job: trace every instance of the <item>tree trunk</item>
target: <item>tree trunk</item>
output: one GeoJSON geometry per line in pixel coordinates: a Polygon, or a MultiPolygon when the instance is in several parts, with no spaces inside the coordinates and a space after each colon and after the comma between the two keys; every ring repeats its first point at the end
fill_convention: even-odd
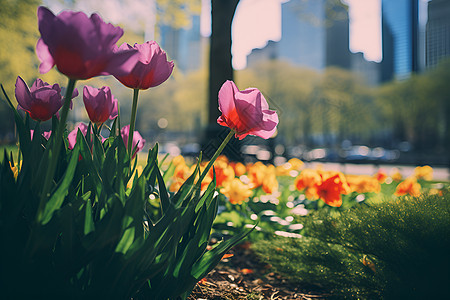
{"type": "Polygon", "coordinates": [[[209,105],[208,124],[215,124],[217,119],[220,115],[217,102],[218,93],[223,83],[227,80],[233,80],[233,74],[231,48],[232,41],[231,38],[231,26],[235,11],[239,0],[212,0],[212,29],[210,41],[209,79],[209,88],[208,99],[209,105]]]}
{"type": "MultiPolygon", "coordinates": [[[[218,108],[218,93],[223,83],[227,80],[233,80],[233,74],[231,48],[231,26],[235,11],[240,0],[211,0],[212,14],[212,28],[210,40],[209,76],[208,105],[208,124],[202,140],[202,147],[203,157],[208,159],[212,157],[224,138],[230,130],[217,124],[217,119],[220,115],[218,108]]],[[[226,155],[231,159],[239,161],[243,158],[240,153],[240,144],[236,139],[232,139],[222,153],[226,155]]]]}

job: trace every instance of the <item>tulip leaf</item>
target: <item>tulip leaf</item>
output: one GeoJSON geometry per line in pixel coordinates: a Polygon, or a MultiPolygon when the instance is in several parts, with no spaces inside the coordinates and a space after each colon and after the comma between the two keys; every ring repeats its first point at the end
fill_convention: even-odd
{"type": "Polygon", "coordinates": [[[165,214],[165,213],[169,208],[171,206],[171,202],[169,198],[169,195],[165,186],[164,181],[160,172],[158,168],[155,171],[158,182],[159,192],[159,196],[161,201],[161,205],[162,213],[165,214]]]}
{"type": "Polygon", "coordinates": [[[40,219],[38,221],[44,225],[48,223],[52,217],[54,212],[60,208],[64,201],[65,197],[68,193],[68,189],[74,176],[79,154],[78,149],[73,152],[68,166],[65,174],[61,182],[57,185],[57,189],[55,191],[51,196],[45,205],[43,212],[40,219]]]}
{"type": "MultiPolygon", "coordinates": [[[[95,230],[95,226],[94,221],[92,217],[92,205],[90,199],[87,199],[87,200],[85,204],[85,214],[84,231],[84,235],[87,235],[95,230]]],[[[87,194],[83,196],[83,198],[91,196],[89,191],[87,194]]]]}
{"type": "Polygon", "coordinates": [[[225,241],[223,241],[215,245],[212,249],[208,251],[193,265],[191,275],[197,280],[199,280],[208,274],[212,269],[221,259],[226,252],[232,247],[249,234],[254,228],[242,232],[225,241]]]}

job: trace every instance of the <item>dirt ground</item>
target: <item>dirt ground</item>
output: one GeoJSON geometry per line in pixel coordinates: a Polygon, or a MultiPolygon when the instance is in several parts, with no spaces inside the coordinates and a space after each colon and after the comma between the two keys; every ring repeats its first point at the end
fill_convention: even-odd
{"type": "Polygon", "coordinates": [[[287,300],[296,299],[327,299],[326,294],[320,292],[317,288],[304,286],[299,286],[290,282],[273,272],[270,265],[258,259],[250,248],[247,242],[232,249],[229,254],[225,255],[220,264],[203,279],[198,283],[189,297],[188,300],[248,300],[252,299],[256,300],[269,299],[287,300]]]}

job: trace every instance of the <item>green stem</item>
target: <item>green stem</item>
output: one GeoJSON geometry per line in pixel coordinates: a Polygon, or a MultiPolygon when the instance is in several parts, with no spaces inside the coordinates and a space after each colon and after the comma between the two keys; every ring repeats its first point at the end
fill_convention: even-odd
{"type": "Polygon", "coordinates": [[[204,170],[201,174],[199,181],[200,182],[202,181],[214,163],[217,158],[222,152],[225,147],[228,143],[235,133],[234,129],[233,131],[232,129],[225,138],[222,143],[216,151],[215,153],[204,170]]]}
{"type": "Polygon", "coordinates": [[[138,99],[139,89],[134,89],[133,97],[132,112],[130,122],[129,132],[127,148],[130,158],[132,157],[132,144],[135,127],[136,116],[137,106],[138,99]]]}
{"type": "Polygon", "coordinates": [[[44,184],[41,196],[41,199],[37,216],[39,220],[43,212],[45,201],[50,195],[50,191],[52,184],[54,175],[57,167],[58,157],[60,152],[63,139],[63,134],[65,127],[66,123],[71,100],[74,89],[77,80],[68,78],[69,80],[65,95],[64,100],[63,106],[60,112],[60,121],[56,133],[53,138],[51,147],[49,153],[50,162],[46,172],[44,184]]]}

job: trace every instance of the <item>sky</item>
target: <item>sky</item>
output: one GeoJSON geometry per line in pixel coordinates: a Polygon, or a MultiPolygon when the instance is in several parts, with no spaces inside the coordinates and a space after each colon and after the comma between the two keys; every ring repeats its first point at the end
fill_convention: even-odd
{"type": "MultiPolygon", "coordinates": [[[[246,56],[255,48],[263,48],[269,40],[278,41],[281,39],[281,4],[289,0],[240,0],[234,18],[232,30],[232,39],[233,67],[236,69],[243,69],[246,65],[246,56]]],[[[372,61],[381,61],[381,0],[344,0],[349,6],[350,32],[350,43],[349,47],[352,52],[363,52],[366,59],[372,61]]],[[[206,36],[210,35],[210,17],[208,7],[210,0],[203,0],[204,8],[202,18],[202,34],[206,36]]]]}
{"type": "MultiPolygon", "coordinates": [[[[290,0],[240,0],[234,17],[232,29],[232,41],[233,67],[238,70],[246,67],[246,57],[254,48],[263,48],[269,40],[277,41],[281,40],[281,4],[290,0]]],[[[376,61],[381,61],[381,0],[343,0],[349,7],[350,29],[350,51],[355,52],[363,52],[367,60],[376,61]]],[[[76,9],[91,13],[96,11],[109,22],[116,24],[126,23],[129,28],[137,28],[143,25],[146,27],[146,40],[153,39],[154,17],[149,16],[150,9],[148,5],[155,5],[153,0],[109,0],[107,7],[100,1],[78,0],[76,9]]],[[[201,31],[202,35],[209,36],[211,29],[210,0],[202,0],[201,31]]],[[[61,2],[53,0],[43,0],[56,13],[65,8],[61,2]]]]}

